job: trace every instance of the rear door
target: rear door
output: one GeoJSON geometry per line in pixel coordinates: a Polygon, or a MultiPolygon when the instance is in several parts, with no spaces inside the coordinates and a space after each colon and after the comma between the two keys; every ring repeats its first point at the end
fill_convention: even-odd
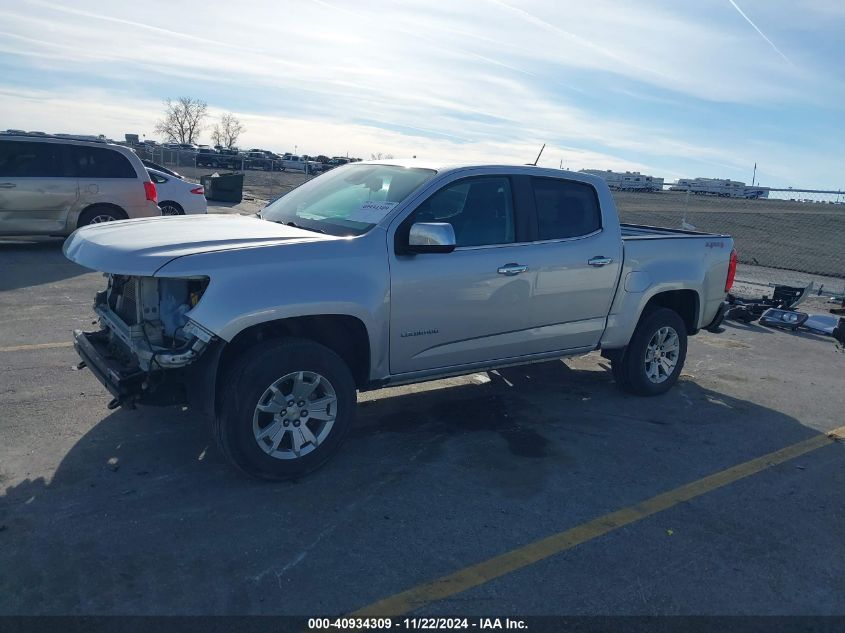
{"type": "Polygon", "coordinates": [[[79,194],[83,206],[98,203],[106,203],[118,205],[131,217],[133,207],[143,204],[145,199],[142,182],[128,158],[117,151],[109,148],[84,145],[72,146],[75,167],[79,183],[79,194]]]}
{"type": "Polygon", "coordinates": [[[0,140],[0,232],[7,234],[59,234],[64,232],[69,212],[76,202],[78,194],[77,181],[69,165],[68,145],[43,141],[15,140],[0,140]]]}
{"type": "Polygon", "coordinates": [[[604,218],[596,190],[590,183],[567,179],[533,176],[527,179],[531,195],[525,198],[535,208],[532,217],[535,225],[530,262],[537,274],[531,307],[531,322],[536,338],[547,350],[564,350],[597,346],[604,329],[621,270],[622,244],[618,222],[612,217],[604,218]]]}

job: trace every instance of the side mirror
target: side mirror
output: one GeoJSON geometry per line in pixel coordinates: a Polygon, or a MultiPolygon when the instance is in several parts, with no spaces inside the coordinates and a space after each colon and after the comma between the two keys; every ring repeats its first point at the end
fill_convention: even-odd
{"type": "Polygon", "coordinates": [[[456,239],[453,227],[450,223],[432,222],[416,223],[410,227],[408,242],[408,251],[415,253],[450,253],[456,248],[456,239]]]}

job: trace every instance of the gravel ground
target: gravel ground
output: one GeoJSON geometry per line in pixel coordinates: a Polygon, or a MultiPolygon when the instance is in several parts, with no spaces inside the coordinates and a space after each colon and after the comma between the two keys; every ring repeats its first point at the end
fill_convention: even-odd
{"type": "MultiPolygon", "coordinates": [[[[244,175],[244,195],[270,201],[282,195],[306,181],[305,173],[290,171],[282,172],[268,172],[257,170],[245,170],[244,175]]],[[[213,173],[216,171],[208,168],[178,167],[177,171],[188,179],[199,182],[201,176],[213,173]]],[[[219,173],[229,173],[224,170],[215,170],[219,173]]],[[[314,177],[309,175],[308,179],[314,177]]]]}
{"type": "Polygon", "coordinates": [[[845,259],[841,254],[845,240],[845,205],[794,202],[781,200],[745,200],[696,196],[687,197],[685,193],[667,192],[652,194],[615,192],[614,196],[623,222],[680,228],[683,219],[698,230],[712,232],[727,233],[735,239],[741,262],[751,265],[812,273],[837,278],[839,287],[845,286],[845,259]]]}
{"type": "MultiPolygon", "coordinates": [[[[826,283],[829,289],[845,290],[845,258],[841,255],[845,240],[845,206],[769,199],[751,200],[698,196],[666,191],[658,194],[614,192],[622,222],[679,228],[683,220],[702,231],[726,233],[734,237],[742,264],[763,268],[789,270],[809,274],[799,279],[820,278],[815,284],[826,283]]],[[[246,195],[270,201],[288,192],[306,180],[302,172],[270,172],[246,170],[244,186],[246,195]]],[[[177,167],[179,173],[198,181],[201,175],[211,173],[208,168],[177,167]]],[[[756,281],[778,283],[778,279],[760,278],[756,281]]]]}

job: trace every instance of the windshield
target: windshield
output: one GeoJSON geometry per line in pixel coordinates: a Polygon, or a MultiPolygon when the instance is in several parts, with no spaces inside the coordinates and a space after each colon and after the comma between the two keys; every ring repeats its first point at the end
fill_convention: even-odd
{"type": "Polygon", "coordinates": [[[427,169],[409,168],[392,165],[355,164],[337,168],[306,183],[265,207],[259,215],[264,219],[336,235],[360,235],[369,230],[391,210],[437,172],[427,169]]]}

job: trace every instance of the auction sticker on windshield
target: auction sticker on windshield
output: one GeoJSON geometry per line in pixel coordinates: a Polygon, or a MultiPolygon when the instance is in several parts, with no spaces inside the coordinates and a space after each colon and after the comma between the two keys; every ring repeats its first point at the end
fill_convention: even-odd
{"type": "Polygon", "coordinates": [[[385,201],[366,201],[357,209],[351,211],[347,217],[347,220],[370,223],[377,223],[391,210],[396,206],[397,202],[385,201]]]}

